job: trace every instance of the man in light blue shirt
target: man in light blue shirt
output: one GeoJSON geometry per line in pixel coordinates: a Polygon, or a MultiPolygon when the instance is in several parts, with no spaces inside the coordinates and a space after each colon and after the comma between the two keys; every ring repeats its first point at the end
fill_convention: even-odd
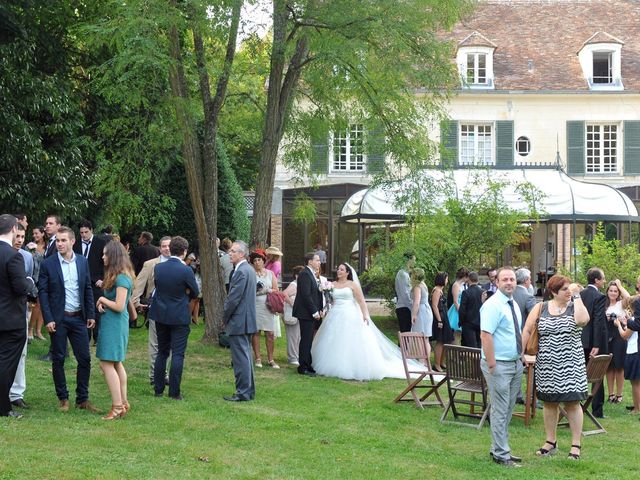
{"type": "Polygon", "coordinates": [[[491,401],[490,421],[492,437],[492,446],[489,454],[496,463],[509,467],[519,467],[520,458],[511,455],[509,444],[508,426],[511,419],[521,381],[523,369],[522,356],[522,345],[520,327],[522,321],[520,311],[513,298],[513,292],[516,286],[515,271],[510,267],[503,267],[497,271],[497,291],[483,305],[480,311],[481,319],[481,332],[482,354],[481,367],[487,383],[491,401]]]}

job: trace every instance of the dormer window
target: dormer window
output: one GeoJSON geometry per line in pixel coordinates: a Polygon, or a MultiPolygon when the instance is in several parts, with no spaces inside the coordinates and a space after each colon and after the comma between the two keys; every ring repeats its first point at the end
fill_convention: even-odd
{"type": "Polygon", "coordinates": [[[496,45],[481,34],[477,32],[473,32],[458,44],[457,62],[463,87],[474,89],[493,89],[493,55],[496,45]]]}
{"type": "Polygon", "coordinates": [[[621,75],[621,52],[624,42],[604,32],[597,32],[584,43],[578,55],[584,76],[591,90],[624,90],[621,75]]]}

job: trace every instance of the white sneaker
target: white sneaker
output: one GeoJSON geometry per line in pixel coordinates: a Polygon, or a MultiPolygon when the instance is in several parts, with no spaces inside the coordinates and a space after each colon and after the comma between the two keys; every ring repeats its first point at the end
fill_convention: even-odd
{"type": "Polygon", "coordinates": [[[280,369],[279,365],[274,361],[273,360],[269,362],[269,364],[272,368],[276,369],[280,369]]]}
{"type": "Polygon", "coordinates": [[[289,364],[295,366],[299,366],[299,362],[297,361],[292,361],[290,362],[289,363],[289,364]]]}
{"type": "Polygon", "coordinates": [[[256,360],[254,365],[258,368],[262,368],[263,366],[261,360],[256,360]]]}

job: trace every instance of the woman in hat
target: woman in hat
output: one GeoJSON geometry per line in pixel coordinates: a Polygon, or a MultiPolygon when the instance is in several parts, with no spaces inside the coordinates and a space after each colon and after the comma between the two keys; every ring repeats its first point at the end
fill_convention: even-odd
{"type": "Polygon", "coordinates": [[[265,266],[266,269],[271,271],[275,275],[278,285],[281,285],[281,258],[283,254],[278,248],[274,246],[270,246],[265,251],[267,259],[265,266]]]}
{"type": "Polygon", "coordinates": [[[265,269],[265,263],[267,258],[264,250],[257,248],[254,252],[250,253],[250,261],[256,272],[257,291],[256,292],[256,312],[257,332],[253,335],[252,344],[255,357],[255,366],[259,368],[263,366],[261,361],[260,344],[260,331],[265,332],[268,363],[272,368],[280,368],[274,360],[274,350],[275,340],[276,322],[279,322],[279,317],[270,312],[266,305],[267,294],[278,289],[276,278],[272,271],[265,269]]]}

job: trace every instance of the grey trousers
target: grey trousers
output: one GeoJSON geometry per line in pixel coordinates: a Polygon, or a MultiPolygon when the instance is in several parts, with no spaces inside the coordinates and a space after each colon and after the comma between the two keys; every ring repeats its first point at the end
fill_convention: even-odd
{"type": "Polygon", "coordinates": [[[490,423],[492,438],[492,445],[490,451],[496,458],[506,460],[510,458],[509,436],[508,429],[516,401],[517,394],[520,388],[523,370],[522,361],[497,361],[494,371],[490,375],[486,361],[482,358],[481,367],[488,386],[491,404],[490,411],[490,423]]]}
{"type": "MultiPolygon", "coordinates": [[[[149,318],[148,341],[148,352],[150,368],[149,378],[153,383],[154,377],[155,363],[158,352],[158,343],[156,326],[156,322],[149,318]]],[[[171,358],[171,354],[166,362],[169,366],[171,358]]]]}
{"type": "Polygon", "coordinates": [[[255,398],[255,388],[252,355],[251,338],[251,334],[243,335],[229,335],[229,340],[231,353],[231,357],[234,371],[236,390],[235,394],[241,398],[251,400],[255,398]]]}
{"type": "Polygon", "coordinates": [[[285,329],[287,340],[287,355],[289,363],[298,363],[299,359],[299,355],[300,331],[300,327],[299,323],[291,325],[285,323],[285,329]]]}

